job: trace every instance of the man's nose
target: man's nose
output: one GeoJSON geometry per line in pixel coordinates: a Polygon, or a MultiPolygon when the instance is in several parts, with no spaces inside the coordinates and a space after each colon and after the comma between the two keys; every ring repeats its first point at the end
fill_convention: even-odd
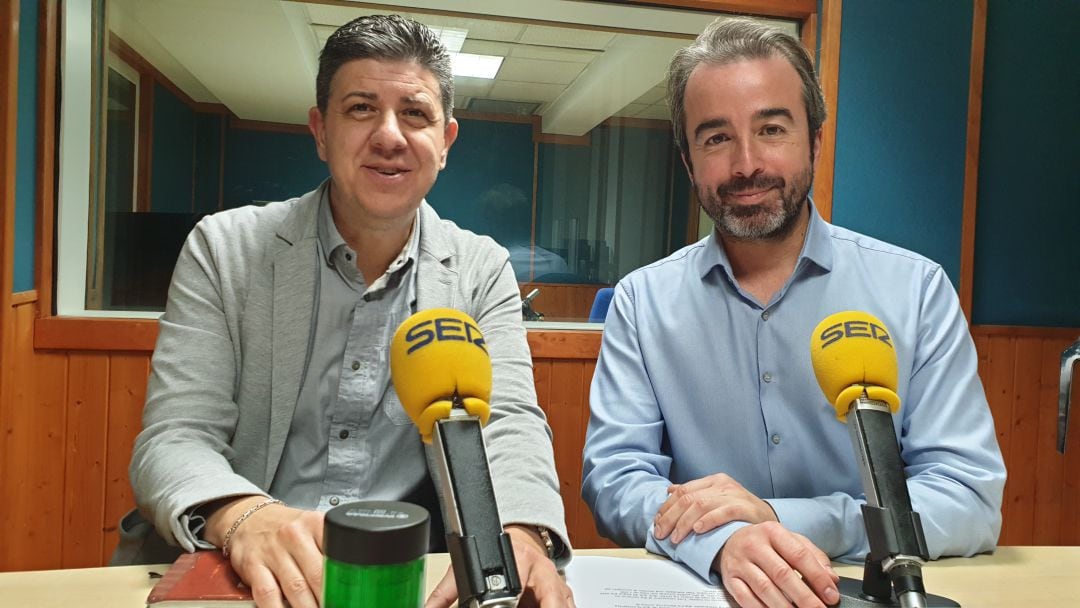
{"type": "Polygon", "coordinates": [[[397,116],[392,113],[386,113],[381,116],[372,137],[372,144],[377,150],[385,152],[393,152],[404,148],[407,142],[402,132],[400,123],[397,116]]]}
{"type": "Polygon", "coordinates": [[[763,165],[760,145],[752,138],[742,138],[736,141],[735,153],[732,158],[732,174],[745,177],[751,177],[763,171],[763,165]]]}

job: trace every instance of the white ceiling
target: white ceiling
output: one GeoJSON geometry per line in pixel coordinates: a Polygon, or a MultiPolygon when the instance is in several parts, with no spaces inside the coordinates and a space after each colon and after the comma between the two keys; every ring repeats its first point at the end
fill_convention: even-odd
{"type": "MultiPolygon", "coordinates": [[[[709,13],[621,6],[574,0],[429,0],[371,0],[350,6],[276,0],[109,0],[109,28],[196,101],[223,104],[239,118],[293,124],[306,124],[307,109],[314,104],[318,53],[329,34],[340,25],[362,14],[397,12],[433,27],[468,30],[462,52],[498,55],[505,58],[495,80],[456,77],[455,108],[468,108],[475,98],[490,108],[500,108],[500,102],[526,102],[542,117],[542,131],[555,134],[582,135],[610,116],[668,119],[663,85],[664,73],[671,56],[717,16],[709,13]],[[573,28],[559,23],[586,25],[573,28]]],[[[775,21],[794,34],[795,24],[775,21]]]]}

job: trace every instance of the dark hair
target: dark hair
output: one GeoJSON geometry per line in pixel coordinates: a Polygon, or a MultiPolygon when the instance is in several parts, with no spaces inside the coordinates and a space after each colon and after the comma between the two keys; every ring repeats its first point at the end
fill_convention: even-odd
{"type": "Polygon", "coordinates": [[[688,81],[695,68],[702,63],[721,65],[744,59],[767,59],[777,55],[785,58],[794,68],[802,81],[803,97],[811,139],[827,118],[823,95],[809,54],[798,40],[786,33],[752,19],[739,17],[727,18],[721,17],[711,23],[697,38],[693,44],[677,52],[670,63],[667,80],[668,101],[671,112],[675,143],[683,154],[688,156],[689,146],[686,136],[685,94],[688,81]]]}
{"type": "Polygon", "coordinates": [[[454,95],[454,86],[449,53],[434,32],[422,24],[398,15],[370,15],[357,18],[338,28],[328,39],[320,54],[316,88],[317,106],[321,112],[325,112],[328,104],[332,79],[341,66],[350,61],[370,58],[380,60],[406,60],[415,62],[432,73],[438,81],[445,120],[449,121],[452,115],[454,95]]]}

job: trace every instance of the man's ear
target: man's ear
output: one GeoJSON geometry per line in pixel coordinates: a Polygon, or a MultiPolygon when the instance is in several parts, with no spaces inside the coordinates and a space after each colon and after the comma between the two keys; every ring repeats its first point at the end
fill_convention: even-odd
{"type": "Polygon", "coordinates": [[[326,163],[327,160],[326,151],[325,130],[325,126],[323,114],[318,107],[310,107],[308,115],[308,127],[314,138],[319,158],[326,163]]]}
{"type": "Polygon", "coordinates": [[[445,168],[449,149],[455,141],[458,134],[459,125],[455,118],[450,118],[447,122],[444,132],[444,146],[440,158],[440,170],[445,168]]]}

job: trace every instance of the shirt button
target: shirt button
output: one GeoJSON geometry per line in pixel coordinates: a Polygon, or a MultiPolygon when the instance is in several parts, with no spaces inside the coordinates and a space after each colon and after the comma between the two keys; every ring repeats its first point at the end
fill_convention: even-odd
{"type": "Polygon", "coordinates": [[[342,429],[339,434],[339,438],[343,440],[348,438],[349,436],[349,431],[346,429],[342,429]]]}
{"type": "Polygon", "coordinates": [[[357,371],[360,367],[360,363],[357,361],[353,361],[351,365],[352,370],[357,371]]]}
{"type": "Polygon", "coordinates": [[[772,376],[770,372],[766,372],[762,375],[762,379],[767,383],[771,382],[772,378],[772,376]]]}
{"type": "Polygon", "coordinates": [[[761,313],[761,318],[766,321],[768,320],[771,315],[770,310],[766,310],[761,313]]]}
{"type": "Polygon", "coordinates": [[[338,497],[334,496],[329,499],[329,504],[333,506],[337,506],[339,504],[340,500],[338,497]]]}
{"type": "Polygon", "coordinates": [[[774,445],[779,445],[781,441],[781,438],[779,434],[774,434],[771,436],[771,440],[774,445]]]}
{"type": "Polygon", "coordinates": [[[345,259],[348,261],[352,261],[352,254],[348,253],[345,254],[345,259]]]}

